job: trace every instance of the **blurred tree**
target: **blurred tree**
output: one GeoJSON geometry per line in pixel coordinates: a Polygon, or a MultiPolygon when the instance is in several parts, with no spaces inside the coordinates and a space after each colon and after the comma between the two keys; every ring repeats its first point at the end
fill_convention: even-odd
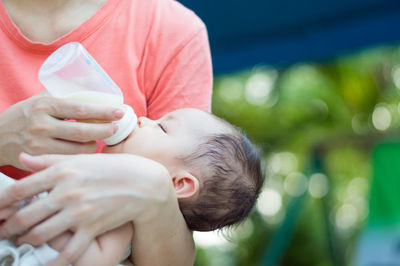
{"type": "Polygon", "coordinates": [[[285,69],[277,69],[267,66],[258,66],[242,72],[216,77],[214,87],[213,112],[243,129],[256,144],[262,147],[265,166],[268,176],[256,210],[246,223],[228,231],[231,238],[229,247],[221,245],[218,252],[215,246],[208,247],[198,244],[197,266],[226,265],[254,266],[259,265],[266,252],[271,248],[270,243],[287,217],[289,205],[301,196],[305,199],[296,218],[293,234],[288,239],[282,256],[277,265],[327,265],[351,264],[358,234],[368,214],[367,202],[371,172],[370,151],[379,139],[397,137],[400,126],[400,50],[397,46],[370,49],[324,63],[306,63],[294,65],[285,69]],[[320,167],[312,166],[316,159],[321,163],[320,167]],[[344,260],[334,260],[338,256],[344,260]]]}

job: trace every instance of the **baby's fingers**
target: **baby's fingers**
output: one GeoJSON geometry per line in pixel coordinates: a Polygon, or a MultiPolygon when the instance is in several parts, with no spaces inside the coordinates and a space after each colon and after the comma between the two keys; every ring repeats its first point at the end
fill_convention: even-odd
{"type": "Polygon", "coordinates": [[[45,266],[67,266],[71,264],[74,264],[79,258],[86,250],[89,246],[91,240],[92,240],[88,235],[85,230],[78,230],[73,236],[66,246],[57,258],[45,266]]]}

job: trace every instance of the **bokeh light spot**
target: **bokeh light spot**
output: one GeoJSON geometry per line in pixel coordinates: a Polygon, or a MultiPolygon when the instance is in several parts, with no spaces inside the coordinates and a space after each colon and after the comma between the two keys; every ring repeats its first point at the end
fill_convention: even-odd
{"type": "Polygon", "coordinates": [[[296,197],[300,196],[304,193],[305,193],[308,187],[308,181],[305,175],[301,173],[297,172],[296,172],[289,174],[285,179],[284,184],[284,188],[287,193],[292,196],[296,197]]]}
{"type": "Polygon", "coordinates": [[[393,66],[392,74],[392,78],[395,85],[399,90],[400,88],[400,66],[395,66],[394,68],[393,66]]]}
{"type": "Polygon", "coordinates": [[[258,199],[257,206],[258,211],[263,215],[268,216],[272,216],[274,215],[281,209],[282,205],[282,199],[281,194],[277,191],[272,189],[266,188],[260,195],[258,199]]]}
{"type": "Polygon", "coordinates": [[[268,99],[273,88],[274,83],[276,78],[275,72],[271,72],[260,71],[252,75],[247,81],[245,87],[245,97],[247,101],[251,104],[256,105],[262,105],[266,103],[268,99]]]}
{"type": "Polygon", "coordinates": [[[314,174],[310,177],[308,189],[311,196],[315,198],[321,198],[325,196],[328,192],[329,188],[329,185],[327,177],[323,174],[321,173],[318,173],[314,174]]]}
{"type": "Polygon", "coordinates": [[[372,117],[372,121],[375,128],[381,131],[388,129],[391,123],[392,118],[388,108],[387,108],[383,106],[377,106],[373,112],[372,117]]]}
{"type": "Polygon", "coordinates": [[[353,227],[356,223],[358,217],[358,213],[356,209],[353,205],[349,204],[343,204],[337,211],[335,217],[335,221],[338,228],[345,230],[347,230],[353,227]]]}
{"type": "Polygon", "coordinates": [[[225,78],[221,80],[221,81],[218,92],[218,96],[222,99],[227,102],[231,102],[238,101],[242,99],[243,85],[238,79],[234,78],[225,78]]]}
{"type": "Polygon", "coordinates": [[[219,246],[227,244],[229,244],[229,241],[218,231],[202,232],[198,232],[196,231],[192,233],[197,246],[198,245],[204,247],[208,247],[219,246]]]}
{"type": "Polygon", "coordinates": [[[286,175],[292,172],[297,169],[298,165],[298,161],[296,156],[293,153],[289,152],[279,152],[281,153],[276,153],[271,156],[269,161],[267,165],[269,166],[270,173],[273,174],[277,174],[286,175]]]}

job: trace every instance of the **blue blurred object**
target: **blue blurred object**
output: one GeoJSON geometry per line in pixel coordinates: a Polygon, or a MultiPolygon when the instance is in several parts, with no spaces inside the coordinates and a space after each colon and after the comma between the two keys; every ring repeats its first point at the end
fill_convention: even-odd
{"type": "Polygon", "coordinates": [[[235,71],[253,66],[257,64],[267,64],[279,67],[302,61],[328,60],[334,56],[350,52],[359,48],[400,41],[400,1],[396,0],[332,0],[328,1],[308,0],[299,1],[291,0],[268,1],[256,0],[241,1],[237,0],[228,1],[224,0],[179,0],[182,4],[195,11],[198,15],[207,25],[210,39],[215,74],[235,71]]]}

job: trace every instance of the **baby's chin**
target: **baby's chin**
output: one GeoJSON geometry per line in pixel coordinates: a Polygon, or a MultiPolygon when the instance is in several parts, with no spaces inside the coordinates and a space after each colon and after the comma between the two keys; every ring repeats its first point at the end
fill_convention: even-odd
{"type": "Polygon", "coordinates": [[[125,153],[126,151],[124,149],[125,144],[127,141],[132,135],[131,133],[127,138],[122,141],[121,142],[111,146],[105,146],[102,151],[102,153],[125,153]]]}
{"type": "Polygon", "coordinates": [[[120,149],[120,144],[115,144],[117,145],[109,146],[105,146],[102,151],[102,153],[119,153],[120,149]]]}

